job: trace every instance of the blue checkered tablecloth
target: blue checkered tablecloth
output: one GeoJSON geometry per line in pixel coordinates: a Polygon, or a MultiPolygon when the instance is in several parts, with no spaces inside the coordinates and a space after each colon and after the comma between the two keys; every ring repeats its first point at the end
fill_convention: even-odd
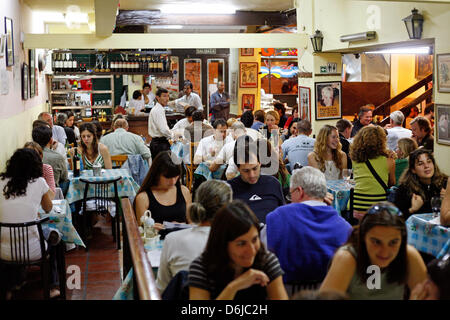
{"type": "Polygon", "coordinates": [[[45,213],[40,207],[39,214],[41,218],[49,217],[49,221],[43,224],[43,228],[51,228],[56,229],[61,232],[62,236],[62,240],[67,243],[73,243],[77,245],[85,247],[84,243],[73,225],[70,207],[68,201],[64,199],[60,200],[52,200],[53,206],[52,210],[48,213],[45,213]]]}
{"type": "MultiPolygon", "coordinates": [[[[85,184],[79,180],[83,178],[93,181],[104,181],[121,176],[123,178],[117,182],[118,193],[119,197],[125,197],[134,198],[139,188],[139,186],[134,180],[127,169],[102,169],[102,176],[93,176],[92,170],[83,170],[79,177],[73,177],[73,173],[69,171],[69,177],[70,183],[66,197],[69,203],[69,204],[83,199],[85,184]]],[[[107,196],[114,197],[114,184],[110,184],[107,196]]],[[[88,191],[88,197],[93,197],[94,195],[95,189],[93,185],[91,185],[88,191]]]]}
{"type": "Polygon", "coordinates": [[[447,242],[450,238],[450,228],[443,227],[443,226],[430,223],[428,222],[433,218],[431,213],[427,214],[414,214],[406,220],[408,244],[413,245],[418,250],[422,252],[437,256],[447,242]]]}
{"type": "Polygon", "coordinates": [[[347,183],[343,180],[327,180],[327,190],[333,195],[334,199],[332,205],[340,215],[342,210],[343,211],[347,209],[347,204],[349,200],[350,196],[350,190],[352,186],[350,183],[347,183]]]}
{"type": "Polygon", "coordinates": [[[215,179],[219,179],[221,178],[226,167],[225,163],[219,167],[214,173],[210,171],[208,166],[204,162],[199,164],[196,170],[194,171],[194,175],[204,176],[207,180],[215,179]]]}

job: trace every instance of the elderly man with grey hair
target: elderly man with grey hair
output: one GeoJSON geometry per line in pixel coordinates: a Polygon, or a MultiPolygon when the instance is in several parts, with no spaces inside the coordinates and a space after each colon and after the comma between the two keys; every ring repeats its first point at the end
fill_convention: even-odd
{"type": "Polygon", "coordinates": [[[321,282],[327,273],[327,267],[337,248],[347,241],[352,229],[351,225],[342,218],[333,207],[329,206],[323,201],[328,191],[324,174],[318,169],[308,166],[294,171],[290,181],[290,191],[292,203],[287,205],[281,206],[268,214],[266,218],[266,225],[261,233],[268,249],[277,255],[281,266],[284,271],[283,281],[288,284],[293,282],[314,281],[321,282]]]}
{"type": "Polygon", "coordinates": [[[411,130],[402,127],[405,117],[402,112],[397,110],[390,114],[390,124],[386,125],[385,128],[388,133],[387,140],[388,148],[394,152],[397,148],[397,143],[399,139],[404,138],[411,138],[412,134],[411,130]]]}

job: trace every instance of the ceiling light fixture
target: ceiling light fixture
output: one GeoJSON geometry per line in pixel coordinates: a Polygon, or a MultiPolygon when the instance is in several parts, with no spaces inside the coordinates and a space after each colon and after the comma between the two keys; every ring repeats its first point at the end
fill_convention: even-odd
{"type": "Polygon", "coordinates": [[[429,47],[402,47],[404,48],[399,48],[385,49],[374,51],[365,52],[365,53],[370,54],[431,54],[431,48],[429,47]]]}
{"type": "Polygon", "coordinates": [[[181,25],[152,25],[148,27],[151,29],[181,29],[184,27],[181,25]]]}
{"type": "Polygon", "coordinates": [[[232,6],[225,5],[207,4],[192,4],[188,5],[174,4],[170,4],[164,5],[160,8],[161,13],[168,14],[210,14],[214,15],[235,14],[236,12],[236,8],[232,6]]]}

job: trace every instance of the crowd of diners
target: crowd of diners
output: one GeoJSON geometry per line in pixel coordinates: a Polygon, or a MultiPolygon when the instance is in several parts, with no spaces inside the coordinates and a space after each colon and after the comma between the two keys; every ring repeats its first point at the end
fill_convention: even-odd
{"type": "MultiPolygon", "coordinates": [[[[83,169],[92,169],[96,164],[107,170],[112,168],[111,156],[118,154],[139,155],[151,165],[132,205],[138,222],[149,209],[158,231],[164,230],[163,221],[191,224],[191,228],[170,232],[165,237],[156,282],[160,292],[184,290],[184,298],[193,300],[232,299],[450,299],[450,265],[448,255],[439,260],[430,260],[407,242],[406,219],[414,214],[431,212],[431,198],[438,195],[443,198],[440,221],[443,226],[450,226],[450,190],[447,186],[448,176],[440,171],[433,154],[432,118],[416,115],[404,128],[405,118],[401,111],[391,112],[389,124],[384,127],[372,124],[372,107],[363,105],[356,120],[339,119],[334,125],[323,125],[313,138],[309,120],[300,119],[296,111],[287,116],[283,103],[275,103],[273,111],[247,110],[238,119],[215,117],[211,123],[205,120],[203,111],[194,106],[185,107],[185,117],[170,129],[160,108],[168,104],[167,89],[157,89],[156,102],[149,116],[149,132],[154,137],[149,148],[139,136],[129,132],[126,117],[115,115],[110,131],[102,132],[99,123],[87,122],[74,126],[74,115],[70,112],[54,115],[44,112],[34,121],[30,141],[10,155],[4,170],[0,175],[0,223],[26,222],[37,219],[39,207],[49,213],[57,187],[65,194],[69,185],[68,160],[78,155],[83,169]],[[344,169],[352,169],[354,182],[353,213],[347,221],[331,205],[333,197],[327,190],[327,181],[342,179],[344,169]],[[204,163],[212,172],[223,170],[221,179],[206,180],[196,177],[192,192],[180,181],[186,170],[182,167],[192,159],[195,164],[204,163]],[[170,143],[197,144],[196,153],[179,159],[170,150],[170,143]],[[380,290],[368,288],[368,267],[376,265],[380,271],[380,290]],[[303,283],[316,283],[316,291],[300,291],[294,294],[292,288],[303,283]]],[[[8,293],[20,286],[24,276],[23,270],[7,270],[1,274],[8,293]]],[[[9,236],[2,231],[0,259],[11,260],[9,236]]],[[[28,236],[33,257],[38,258],[39,234],[31,229],[28,236]]],[[[61,237],[57,229],[49,229],[45,235],[49,246],[55,246],[61,237]]],[[[57,277],[53,266],[50,271],[52,282],[51,296],[58,296],[57,277]]]]}

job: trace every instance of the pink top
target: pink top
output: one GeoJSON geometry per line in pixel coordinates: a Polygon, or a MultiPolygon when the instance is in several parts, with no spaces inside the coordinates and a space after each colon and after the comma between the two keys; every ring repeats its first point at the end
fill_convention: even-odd
{"type": "Polygon", "coordinates": [[[51,166],[47,164],[43,164],[43,177],[47,183],[50,189],[51,189],[54,193],[56,188],[55,184],[55,181],[52,167],[51,166]]]}

